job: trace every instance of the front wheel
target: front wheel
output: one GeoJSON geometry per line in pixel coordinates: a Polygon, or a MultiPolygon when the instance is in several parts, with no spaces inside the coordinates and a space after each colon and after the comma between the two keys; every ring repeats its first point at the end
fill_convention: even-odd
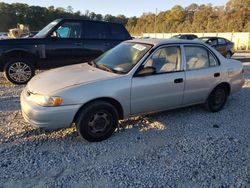
{"type": "Polygon", "coordinates": [[[228,93],[226,89],[227,88],[222,87],[219,87],[215,88],[209,96],[205,104],[205,107],[208,111],[213,112],[217,112],[221,110],[224,106],[226,103],[228,97],[228,93]]]}
{"type": "Polygon", "coordinates": [[[92,142],[96,142],[104,140],[108,138],[112,135],[116,128],[118,124],[118,113],[116,109],[110,104],[104,101],[95,101],[97,102],[90,103],[79,112],[76,118],[76,125],[78,133],[85,139],[88,141],[92,142]]]}
{"type": "Polygon", "coordinates": [[[6,79],[12,83],[18,85],[26,84],[35,74],[35,69],[33,65],[29,63],[26,59],[21,59],[17,60],[12,60],[6,63],[4,70],[4,74],[6,79]]]}

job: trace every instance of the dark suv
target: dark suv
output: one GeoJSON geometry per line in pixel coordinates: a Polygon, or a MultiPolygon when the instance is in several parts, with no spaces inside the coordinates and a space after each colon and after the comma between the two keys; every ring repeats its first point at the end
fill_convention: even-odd
{"type": "Polygon", "coordinates": [[[49,24],[32,38],[8,39],[0,41],[0,71],[4,71],[5,77],[11,82],[15,84],[26,84],[34,75],[36,69],[48,69],[73,64],[91,61],[99,56],[104,52],[110,49],[125,40],[131,39],[131,36],[122,24],[106,22],[69,19],[57,19],[49,24]]]}

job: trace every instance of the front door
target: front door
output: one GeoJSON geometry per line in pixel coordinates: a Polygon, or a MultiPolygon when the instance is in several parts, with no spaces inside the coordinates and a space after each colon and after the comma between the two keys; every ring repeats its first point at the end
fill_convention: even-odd
{"type": "Polygon", "coordinates": [[[165,110],[169,108],[180,106],[182,103],[184,87],[185,75],[184,71],[182,71],[181,60],[181,52],[179,46],[166,46],[168,47],[163,47],[157,50],[146,63],[143,67],[154,67],[156,71],[154,75],[139,77],[135,75],[132,80],[131,99],[131,113],[135,114],[165,110]]]}
{"type": "Polygon", "coordinates": [[[45,52],[44,57],[42,61],[44,67],[49,67],[47,68],[64,66],[76,63],[79,63],[80,56],[83,49],[82,30],[81,22],[64,22],[53,32],[51,37],[48,37],[46,44],[41,47],[45,48],[45,52]]]}

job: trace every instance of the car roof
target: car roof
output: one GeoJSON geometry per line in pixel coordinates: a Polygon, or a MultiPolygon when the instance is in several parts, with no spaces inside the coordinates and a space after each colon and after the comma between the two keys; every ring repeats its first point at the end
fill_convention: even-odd
{"type": "Polygon", "coordinates": [[[156,46],[164,45],[169,44],[203,44],[204,46],[204,42],[202,41],[191,40],[177,39],[132,39],[134,40],[125,41],[128,42],[139,43],[148,44],[156,46]]]}
{"type": "Polygon", "coordinates": [[[120,23],[107,21],[103,21],[93,20],[85,19],[75,18],[77,19],[73,18],[60,18],[56,20],[63,21],[71,21],[69,22],[78,21],[95,22],[104,23],[116,24],[123,25],[120,23]]]}
{"type": "Polygon", "coordinates": [[[198,37],[201,39],[205,38],[210,39],[220,39],[218,38],[222,39],[226,39],[222,37],[218,37],[212,36],[213,37],[205,36],[203,37],[198,37]]]}

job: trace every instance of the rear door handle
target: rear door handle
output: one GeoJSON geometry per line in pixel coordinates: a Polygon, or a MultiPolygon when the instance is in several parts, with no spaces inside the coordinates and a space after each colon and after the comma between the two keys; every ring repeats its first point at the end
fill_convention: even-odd
{"type": "Polygon", "coordinates": [[[220,73],[214,73],[214,77],[220,77],[220,73]]]}
{"type": "Polygon", "coordinates": [[[75,45],[78,46],[82,46],[84,44],[81,42],[76,42],[75,45]]]}
{"type": "Polygon", "coordinates": [[[178,78],[174,80],[174,83],[183,83],[183,78],[178,78]]]}
{"type": "Polygon", "coordinates": [[[104,45],[105,46],[110,46],[110,43],[109,42],[105,42],[104,45]]]}

